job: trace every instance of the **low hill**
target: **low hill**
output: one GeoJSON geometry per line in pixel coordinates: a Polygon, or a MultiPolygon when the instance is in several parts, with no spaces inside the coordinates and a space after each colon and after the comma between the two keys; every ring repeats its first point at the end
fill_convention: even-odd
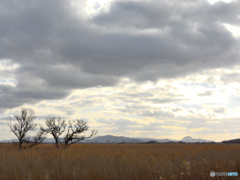
{"type": "Polygon", "coordinates": [[[221,142],[222,143],[240,143],[240,139],[234,139],[230,140],[226,140],[221,142]]]}
{"type": "Polygon", "coordinates": [[[187,143],[208,143],[213,142],[215,141],[200,139],[196,139],[189,136],[187,136],[183,138],[179,141],[181,141],[187,143]]]}

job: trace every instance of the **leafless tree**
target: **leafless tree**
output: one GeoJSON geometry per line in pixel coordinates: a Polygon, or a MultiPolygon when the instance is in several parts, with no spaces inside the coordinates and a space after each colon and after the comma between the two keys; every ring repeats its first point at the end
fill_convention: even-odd
{"type": "Polygon", "coordinates": [[[15,120],[16,118],[17,123],[13,124],[12,124],[11,119],[10,117],[10,121],[7,123],[10,128],[10,131],[14,133],[17,137],[19,141],[19,148],[22,149],[30,148],[39,144],[43,142],[42,141],[46,138],[43,136],[43,132],[41,132],[41,131],[34,136],[33,140],[32,141],[30,137],[27,137],[27,133],[30,131],[32,131],[36,130],[36,126],[39,124],[34,123],[34,122],[36,118],[34,111],[30,109],[22,108],[21,113],[19,114],[14,114],[15,120]],[[26,144],[24,147],[23,144],[26,144]]]}
{"type": "Polygon", "coordinates": [[[80,136],[80,134],[88,130],[87,122],[83,121],[84,120],[69,121],[67,126],[67,122],[59,117],[59,118],[53,117],[55,118],[50,118],[46,120],[46,122],[47,128],[45,128],[41,127],[41,131],[44,133],[47,133],[52,135],[55,141],[56,147],[59,148],[59,144],[61,144],[66,148],[73,144],[74,144],[83,140],[86,138],[90,138],[98,133],[97,132],[96,130],[92,130],[90,135],[88,137],[84,136],[80,136]],[[67,133],[62,138],[61,136],[65,131],[65,129],[67,133]]]}
{"type": "Polygon", "coordinates": [[[52,135],[55,141],[56,146],[57,148],[59,147],[59,143],[61,143],[61,141],[60,137],[63,132],[64,132],[67,125],[65,122],[66,121],[60,118],[62,117],[55,118],[57,117],[52,117],[54,118],[50,118],[46,120],[46,122],[47,128],[45,128],[41,127],[41,131],[45,133],[48,133],[52,135]]]}
{"type": "Polygon", "coordinates": [[[63,140],[65,148],[80,141],[85,139],[86,138],[90,138],[95,135],[97,134],[97,132],[96,130],[92,130],[90,135],[88,137],[84,136],[80,136],[80,134],[88,130],[87,122],[86,122],[82,120],[78,120],[74,121],[69,121],[68,131],[66,135],[65,135],[63,140]]]}

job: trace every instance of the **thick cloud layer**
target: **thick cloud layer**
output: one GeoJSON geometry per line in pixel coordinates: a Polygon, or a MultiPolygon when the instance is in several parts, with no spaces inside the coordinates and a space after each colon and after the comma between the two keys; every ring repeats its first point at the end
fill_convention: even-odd
{"type": "Polygon", "coordinates": [[[208,69],[233,66],[239,63],[239,41],[227,30],[223,23],[239,26],[240,1],[234,1],[230,3],[219,2],[212,5],[203,0],[182,0],[160,1],[156,0],[146,1],[113,1],[108,10],[103,9],[93,16],[89,17],[79,15],[71,5],[71,1],[59,0],[28,0],[24,1],[6,0],[0,0],[0,62],[8,60],[12,64],[17,64],[18,68],[11,70],[1,70],[0,75],[0,80],[5,79],[8,75],[15,80],[16,85],[0,84],[0,106],[2,110],[19,106],[25,103],[34,103],[46,99],[57,99],[65,97],[74,89],[101,86],[114,86],[122,77],[127,77],[139,82],[150,80],[155,81],[160,78],[178,77],[208,69]]]}

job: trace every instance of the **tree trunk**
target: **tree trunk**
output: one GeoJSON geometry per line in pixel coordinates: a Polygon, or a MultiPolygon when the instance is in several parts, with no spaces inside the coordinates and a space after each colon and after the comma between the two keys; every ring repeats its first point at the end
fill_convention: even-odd
{"type": "Polygon", "coordinates": [[[22,141],[19,140],[19,148],[22,149],[22,141]]]}

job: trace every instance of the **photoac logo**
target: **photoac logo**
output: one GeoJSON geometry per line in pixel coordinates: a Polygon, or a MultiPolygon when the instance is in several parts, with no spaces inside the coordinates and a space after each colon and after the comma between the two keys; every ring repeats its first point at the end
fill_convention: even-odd
{"type": "Polygon", "coordinates": [[[213,171],[211,171],[210,174],[211,177],[214,177],[215,176],[215,172],[213,171]]]}
{"type": "Polygon", "coordinates": [[[218,176],[238,176],[238,173],[236,172],[217,172],[211,171],[210,174],[211,177],[218,176]]]}

